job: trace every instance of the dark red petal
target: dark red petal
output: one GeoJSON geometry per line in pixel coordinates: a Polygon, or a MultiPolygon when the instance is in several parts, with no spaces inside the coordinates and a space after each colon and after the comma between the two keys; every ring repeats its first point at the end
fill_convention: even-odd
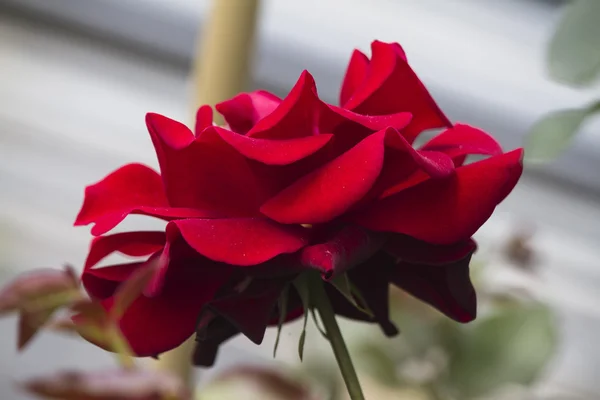
{"type": "Polygon", "coordinates": [[[211,107],[207,105],[204,105],[199,108],[196,115],[196,123],[194,132],[196,137],[199,137],[204,129],[213,126],[213,111],[211,107]]]}
{"type": "MultiPolygon", "coordinates": [[[[168,269],[163,289],[158,296],[150,298],[143,295],[137,298],[125,312],[120,322],[120,328],[137,356],[154,356],[177,347],[193,334],[200,313],[205,304],[212,300],[215,294],[228,279],[232,270],[224,265],[216,265],[207,260],[203,263],[200,259],[193,259],[173,265],[168,269]]],[[[112,307],[112,297],[104,302],[106,309],[112,307]]]]}
{"type": "Polygon", "coordinates": [[[309,246],[303,248],[300,254],[302,264],[320,271],[325,279],[329,279],[338,274],[343,273],[370,258],[381,249],[384,244],[386,235],[378,233],[371,232],[357,226],[349,225],[334,233],[322,243],[309,246]]]}
{"type": "Polygon", "coordinates": [[[248,93],[242,93],[230,99],[217,104],[215,107],[219,113],[223,116],[230,129],[235,132],[241,134],[245,134],[251,129],[262,119],[274,111],[281,102],[280,98],[266,91],[260,90],[248,93]]]}
{"type": "Polygon", "coordinates": [[[453,158],[469,155],[488,155],[493,156],[502,154],[502,149],[499,143],[493,137],[481,130],[464,124],[458,124],[446,130],[433,138],[424,145],[420,150],[442,152],[453,158]]]}
{"type": "Polygon", "coordinates": [[[146,261],[113,265],[105,267],[88,269],[83,272],[81,279],[83,285],[87,293],[94,299],[106,299],[110,297],[114,294],[120,283],[128,279],[137,269],[146,265],[146,261]]]}
{"type": "Polygon", "coordinates": [[[332,132],[335,136],[335,140],[332,141],[333,147],[332,152],[338,155],[348,150],[357,144],[363,139],[377,131],[388,128],[394,128],[400,130],[406,127],[410,122],[412,118],[411,113],[403,112],[387,115],[361,115],[345,109],[322,103],[323,105],[320,113],[319,124],[319,132],[332,132]]]}
{"type": "Polygon", "coordinates": [[[382,252],[380,252],[365,262],[349,271],[348,276],[353,285],[358,289],[368,308],[373,314],[373,318],[359,310],[352,304],[335,288],[330,285],[326,285],[327,292],[334,308],[335,313],[342,316],[356,320],[379,323],[385,334],[389,336],[393,336],[397,334],[398,330],[389,318],[389,271],[393,267],[395,262],[393,258],[382,252]]]}
{"type": "Polygon", "coordinates": [[[433,266],[429,265],[400,262],[391,272],[391,281],[396,285],[412,295],[436,308],[454,320],[465,323],[473,320],[476,316],[477,307],[476,294],[469,277],[469,264],[471,256],[450,264],[433,266]]]}
{"type": "Polygon", "coordinates": [[[257,122],[255,126],[248,132],[248,136],[257,138],[278,139],[289,139],[310,136],[318,133],[318,125],[319,111],[322,106],[322,102],[318,99],[316,87],[313,77],[306,71],[304,71],[295,85],[290,92],[283,100],[274,111],[257,122]]]}
{"type": "Polygon", "coordinates": [[[277,280],[269,280],[253,281],[247,289],[238,295],[231,296],[216,300],[210,303],[208,309],[227,320],[237,329],[252,341],[257,344],[261,343],[266,329],[274,313],[276,305],[283,288],[287,281],[282,279],[277,280]]]}
{"type": "Polygon", "coordinates": [[[516,184],[522,172],[522,148],[458,168],[453,176],[447,179],[428,180],[416,186],[389,197],[382,199],[354,218],[355,222],[369,229],[402,233],[433,244],[450,244],[470,238],[491,215],[495,208],[510,192],[516,184]]]}
{"type": "Polygon", "coordinates": [[[263,192],[262,182],[258,181],[248,164],[248,160],[220,138],[215,132],[216,127],[207,127],[196,140],[184,125],[155,114],[148,114],[147,122],[160,162],[162,175],[169,201],[172,206],[197,209],[197,213],[209,218],[221,216],[233,217],[242,216],[252,216],[258,214],[258,208],[269,194],[263,192]]]}
{"type": "Polygon", "coordinates": [[[232,265],[243,266],[248,266],[260,264],[280,254],[296,252],[308,243],[307,230],[294,226],[284,226],[264,218],[234,218],[230,219],[184,219],[170,222],[167,227],[167,235],[170,241],[179,235],[196,251],[209,259],[232,265]]]}
{"type": "Polygon", "coordinates": [[[149,255],[157,251],[161,250],[165,243],[165,233],[158,231],[138,231],[134,232],[119,233],[111,235],[93,238],[85,264],[84,270],[91,268],[105,257],[114,252],[119,252],[131,256],[140,256],[149,255]]]}
{"type": "Polygon", "coordinates": [[[385,250],[399,261],[401,261],[418,264],[435,265],[442,265],[454,262],[465,258],[474,252],[477,248],[476,242],[471,239],[466,240],[448,245],[434,245],[400,234],[394,234],[388,236],[385,246],[385,250]]]}
{"type": "Polygon", "coordinates": [[[210,322],[210,325],[207,330],[209,333],[205,337],[196,336],[196,343],[192,359],[193,365],[198,366],[209,367],[213,365],[215,361],[221,344],[239,333],[238,329],[223,318],[215,316],[210,322]]]}
{"type": "Polygon", "coordinates": [[[362,84],[366,77],[369,63],[369,59],[365,54],[358,50],[354,50],[350,59],[342,85],[339,102],[340,106],[345,106],[345,104],[361,84],[362,84]]]}
{"type": "Polygon", "coordinates": [[[289,139],[282,139],[278,140],[266,139],[244,136],[225,129],[216,128],[216,132],[220,135],[221,138],[234,148],[241,154],[250,159],[255,160],[268,165],[287,165],[296,162],[313,154],[319,150],[327,144],[334,135],[329,134],[325,134],[289,139]]]}
{"type": "Polygon", "coordinates": [[[452,159],[448,156],[439,152],[418,151],[410,150],[402,150],[398,148],[387,147],[386,152],[384,166],[378,179],[368,196],[366,196],[368,200],[387,197],[414,186],[430,178],[445,178],[454,173],[454,164],[452,159]]]}
{"type": "Polygon", "coordinates": [[[265,203],[261,208],[262,213],[275,220],[282,223],[292,223],[309,224],[327,222],[344,213],[366,195],[379,175],[383,164],[386,132],[381,131],[366,138],[350,150],[318,169],[306,175],[285,189],[265,203]]]}
{"type": "Polygon", "coordinates": [[[358,113],[368,115],[376,115],[391,114],[401,112],[410,112],[413,116],[412,123],[402,132],[411,144],[419,133],[427,129],[446,127],[450,127],[451,123],[439,108],[423,84],[408,64],[398,45],[374,41],[372,45],[372,57],[364,84],[357,88],[343,107],[358,113]]]}
{"type": "MultiPolygon", "coordinates": [[[[418,151],[413,148],[407,140],[394,129],[388,129],[386,133],[386,139],[385,143],[387,147],[401,153],[404,153],[409,156],[419,169],[423,170],[428,175],[434,178],[441,178],[446,177],[454,172],[454,166],[450,157],[442,153],[431,151],[418,151]]],[[[401,158],[399,154],[395,155],[390,154],[391,159],[401,158]]]]}

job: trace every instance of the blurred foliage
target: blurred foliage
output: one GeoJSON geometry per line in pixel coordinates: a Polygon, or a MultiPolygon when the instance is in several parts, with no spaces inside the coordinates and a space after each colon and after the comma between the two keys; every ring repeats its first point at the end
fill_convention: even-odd
{"type": "Polygon", "coordinates": [[[548,53],[548,69],[553,79],[571,85],[583,86],[591,84],[600,74],[600,2],[596,0],[576,0],[568,4],[552,39],[548,53]]]}
{"type": "MultiPolygon", "coordinates": [[[[582,88],[592,85],[600,74],[600,0],[573,0],[566,7],[564,13],[551,41],[549,46],[547,63],[550,76],[558,82],[572,86],[582,88]]],[[[527,161],[536,162],[543,162],[550,161],[560,155],[569,145],[584,123],[600,111],[600,99],[591,104],[583,107],[552,112],[545,116],[532,127],[525,144],[525,156],[527,161]]]]}
{"type": "Polygon", "coordinates": [[[482,318],[469,329],[447,330],[451,334],[456,335],[455,346],[448,349],[451,356],[449,360],[447,386],[455,386],[461,398],[475,398],[489,393],[507,383],[528,385],[534,382],[541,368],[546,364],[553,352],[556,342],[556,335],[553,328],[553,319],[548,309],[538,303],[529,305],[517,305],[497,311],[492,315],[482,318]]]}
{"type": "Polygon", "coordinates": [[[559,156],[562,152],[568,148],[573,138],[587,119],[600,111],[600,102],[599,102],[583,108],[562,110],[550,113],[545,116],[534,125],[529,133],[525,147],[527,160],[534,162],[541,162],[550,161],[559,156]]]}

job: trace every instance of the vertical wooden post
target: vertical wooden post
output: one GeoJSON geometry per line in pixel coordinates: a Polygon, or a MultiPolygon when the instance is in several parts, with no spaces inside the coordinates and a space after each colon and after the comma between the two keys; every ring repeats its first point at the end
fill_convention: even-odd
{"type": "Polygon", "coordinates": [[[248,78],[259,4],[259,0],[213,0],[213,6],[210,18],[199,42],[199,47],[193,67],[194,103],[194,112],[199,105],[206,104],[213,105],[219,102],[232,97],[245,89],[248,78]]]}
{"type": "MultiPolygon", "coordinates": [[[[194,117],[197,107],[205,104],[212,105],[229,98],[244,90],[248,80],[251,55],[253,51],[253,42],[259,5],[259,0],[213,0],[212,9],[198,42],[198,47],[192,70],[193,95],[192,108],[194,117]]],[[[157,368],[175,374],[186,381],[189,387],[193,384],[191,358],[194,342],[192,338],[178,348],[162,355],[159,360],[155,363],[157,368]]],[[[215,122],[221,124],[220,116],[216,115],[215,122]]]]}

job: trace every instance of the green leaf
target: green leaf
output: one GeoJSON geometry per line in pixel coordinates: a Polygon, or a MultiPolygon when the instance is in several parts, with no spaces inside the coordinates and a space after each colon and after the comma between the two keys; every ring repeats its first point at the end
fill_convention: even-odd
{"type": "Polygon", "coordinates": [[[553,112],[545,116],[534,125],[528,135],[525,146],[525,160],[529,162],[542,162],[549,161],[559,156],[561,152],[567,148],[585,120],[596,113],[600,111],[600,101],[587,107],[579,109],[570,109],[553,112]]]}
{"type": "Polygon", "coordinates": [[[331,284],[355,307],[360,311],[366,314],[371,317],[373,317],[373,313],[368,308],[361,293],[358,290],[352,283],[346,273],[342,274],[339,274],[333,277],[329,282],[331,284]],[[361,303],[357,302],[357,298],[361,303]]]}
{"type": "Polygon", "coordinates": [[[306,330],[310,305],[308,278],[307,274],[301,274],[295,279],[293,283],[301,299],[303,305],[304,311],[304,319],[302,331],[299,340],[298,349],[299,357],[301,361],[303,360],[304,346],[305,344],[306,330]]]}
{"type": "Polygon", "coordinates": [[[326,340],[328,340],[328,337],[324,327],[322,325],[316,314],[315,308],[311,308],[311,312],[313,320],[314,323],[317,329],[326,340]]]}
{"type": "Polygon", "coordinates": [[[600,0],[578,0],[572,2],[567,6],[562,19],[551,41],[548,54],[548,66],[551,76],[558,81],[573,85],[586,85],[592,82],[598,75],[600,71],[600,0]]]}
{"type": "Polygon", "coordinates": [[[502,385],[510,383],[527,385],[535,380],[554,352],[557,342],[555,324],[549,309],[541,305],[529,305],[518,308],[507,308],[498,313],[484,319],[465,329],[463,339],[455,344],[459,347],[452,351],[449,367],[448,385],[460,392],[459,398],[468,399],[488,394],[502,385]]]}
{"type": "Polygon", "coordinates": [[[277,334],[274,346],[273,353],[273,357],[275,358],[280,339],[281,330],[287,314],[289,291],[289,285],[286,285],[282,291],[279,298],[278,307],[279,317],[278,321],[277,334]]]}

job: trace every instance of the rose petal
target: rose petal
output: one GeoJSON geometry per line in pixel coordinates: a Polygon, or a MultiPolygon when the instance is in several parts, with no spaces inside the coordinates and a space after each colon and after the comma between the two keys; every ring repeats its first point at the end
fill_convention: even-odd
{"type": "MultiPolygon", "coordinates": [[[[402,112],[386,115],[361,115],[345,109],[323,103],[330,112],[323,112],[320,119],[320,129],[325,132],[331,131],[336,132],[336,126],[344,122],[353,122],[364,127],[373,132],[388,128],[394,128],[399,130],[407,126],[410,122],[412,118],[412,114],[408,112],[402,112]]],[[[342,136],[346,132],[339,131],[342,136]]]]}
{"type": "Polygon", "coordinates": [[[471,239],[447,245],[434,245],[403,235],[396,234],[388,236],[384,249],[398,260],[416,264],[437,265],[442,265],[454,262],[465,258],[474,252],[477,248],[476,242],[471,239]]]}
{"type": "Polygon", "coordinates": [[[285,189],[265,203],[260,209],[262,213],[275,220],[282,223],[310,224],[326,222],[342,214],[349,209],[367,193],[379,175],[383,164],[386,132],[381,131],[366,138],[350,150],[322,167],[308,174],[285,189]]]}
{"type": "Polygon", "coordinates": [[[265,331],[274,313],[277,302],[285,284],[287,284],[287,280],[283,279],[277,280],[254,280],[247,289],[238,295],[230,296],[210,302],[208,309],[230,322],[236,329],[247,337],[256,344],[261,344],[265,331]]]}
{"type": "Polygon", "coordinates": [[[179,235],[197,252],[210,259],[232,265],[243,266],[257,265],[271,259],[280,254],[295,252],[307,244],[307,231],[301,227],[285,226],[263,218],[234,218],[230,219],[188,219],[172,221],[167,227],[167,235],[170,241],[179,235]]]}
{"type": "Polygon", "coordinates": [[[172,206],[196,209],[198,213],[210,218],[221,217],[252,216],[258,214],[258,207],[271,194],[264,192],[263,185],[252,172],[247,159],[220,138],[215,132],[216,127],[207,127],[196,140],[189,130],[180,124],[160,115],[150,114],[147,117],[147,124],[157,152],[168,199],[172,206]]]}
{"type": "Polygon", "coordinates": [[[213,112],[211,106],[205,105],[199,108],[196,115],[196,123],[194,133],[195,131],[195,137],[199,137],[202,133],[204,129],[213,126],[213,112]]]}
{"type": "Polygon", "coordinates": [[[94,299],[106,299],[112,296],[120,284],[129,278],[137,269],[146,265],[146,261],[141,262],[137,262],[113,265],[105,267],[88,269],[83,272],[81,279],[83,285],[87,293],[94,299]]]}
{"type": "Polygon", "coordinates": [[[185,216],[200,216],[206,214],[196,210],[171,208],[168,203],[164,191],[160,175],[148,167],[140,164],[128,164],[116,170],[97,183],[86,187],[84,203],[75,221],[75,226],[87,225],[93,222],[92,234],[100,235],[110,230],[120,223],[129,214],[144,214],[168,219],[172,217],[185,216]]]}
{"type": "MultiPolygon", "coordinates": [[[[442,153],[433,151],[418,151],[413,148],[403,136],[393,129],[388,129],[386,133],[386,146],[390,149],[397,152],[403,153],[409,156],[417,167],[430,176],[434,178],[442,178],[451,175],[454,171],[454,166],[450,157],[442,153]]],[[[394,161],[401,158],[399,154],[397,155],[390,154],[388,158],[388,165],[384,165],[384,168],[390,165],[389,161],[394,161]]]]}
{"type": "Polygon", "coordinates": [[[483,131],[467,125],[461,124],[456,124],[455,126],[446,130],[433,138],[424,145],[421,150],[441,152],[446,154],[454,159],[458,157],[469,155],[488,155],[492,156],[502,154],[502,149],[500,145],[494,138],[483,131]]]}
{"type": "Polygon", "coordinates": [[[299,79],[290,92],[277,107],[274,111],[257,122],[255,126],[248,132],[248,136],[257,138],[276,139],[291,139],[314,135],[318,133],[318,125],[319,111],[322,105],[318,98],[314,78],[307,71],[303,71],[299,79]]]}
{"type": "Polygon", "coordinates": [[[369,63],[369,59],[365,54],[358,50],[354,50],[353,52],[343,80],[339,102],[341,106],[345,106],[345,104],[357,89],[363,82],[367,74],[369,63]]]}
{"type": "Polygon", "coordinates": [[[281,102],[280,98],[266,91],[260,90],[248,93],[242,93],[230,99],[217,104],[215,107],[219,113],[223,116],[230,129],[235,132],[244,135],[256,125],[258,121],[264,118],[276,109],[281,102]]]}
{"type": "Polygon", "coordinates": [[[268,165],[287,165],[296,162],[313,154],[319,150],[327,144],[334,135],[329,134],[325,134],[289,139],[274,140],[243,136],[228,130],[216,128],[216,131],[222,139],[234,148],[241,154],[250,159],[255,160],[268,165]]]}
{"type": "Polygon", "coordinates": [[[91,268],[104,258],[110,254],[117,251],[123,254],[135,257],[140,256],[149,255],[157,251],[161,250],[165,243],[165,233],[158,231],[137,231],[133,232],[127,232],[93,238],[85,264],[84,270],[91,268]]]}
{"type": "Polygon", "coordinates": [[[495,208],[510,192],[516,184],[522,172],[522,148],[517,150],[458,168],[455,175],[447,179],[439,180],[430,179],[416,186],[376,202],[366,210],[353,218],[355,222],[371,230],[402,233],[433,244],[449,244],[469,239],[491,215],[495,208]]]}
{"type": "MultiPolygon", "coordinates": [[[[431,178],[427,173],[420,169],[414,170],[414,166],[406,168],[405,173],[400,173],[402,165],[399,160],[391,159],[391,160],[392,166],[384,169],[384,171],[380,177],[379,182],[376,184],[378,191],[374,190],[378,194],[380,199],[388,197],[419,184],[431,178]]],[[[422,154],[427,152],[419,151],[422,154]]]]}
{"type": "Polygon", "coordinates": [[[207,329],[208,333],[202,337],[197,334],[195,347],[192,359],[193,365],[198,366],[209,367],[213,365],[215,361],[221,344],[236,335],[240,333],[238,329],[222,317],[217,316],[210,321],[210,325],[207,329]]]}
{"type": "MultiPolygon", "coordinates": [[[[167,270],[163,287],[160,295],[150,298],[142,295],[136,299],[124,313],[120,321],[120,328],[130,345],[134,353],[139,356],[154,356],[177,347],[193,334],[198,316],[205,304],[211,300],[219,289],[229,278],[232,269],[224,265],[216,265],[208,260],[198,258],[178,262],[167,270]]],[[[113,304],[113,297],[103,301],[103,304],[109,311],[113,304]]]]}
{"type": "Polygon", "coordinates": [[[473,320],[476,316],[477,303],[476,294],[469,277],[469,265],[471,254],[465,258],[450,264],[433,266],[429,265],[401,262],[392,271],[390,276],[393,283],[415,297],[431,305],[456,321],[465,323],[473,320]]]}
{"type": "Polygon", "coordinates": [[[379,251],[384,244],[385,240],[385,235],[380,234],[368,231],[356,226],[349,225],[332,234],[325,242],[303,248],[300,254],[302,264],[320,271],[325,279],[329,279],[338,274],[341,274],[357,265],[362,263],[379,251]]]}
{"type": "Polygon", "coordinates": [[[439,152],[415,151],[410,146],[410,150],[395,148],[388,146],[386,149],[385,160],[380,176],[374,185],[370,193],[366,196],[366,200],[371,200],[377,198],[383,198],[407,189],[420,183],[430,178],[444,178],[450,176],[454,171],[454,164],[452,159],[446,155],[439,152]]]}
{"type": "Polygon", "coordinates": [[[401,112],[410,112],[413,116],[411,123],[402,133],[411,144],[422,130],[444,127],[450,127],[451,123],[439,108],[425,87],[408,64],[398,44],[392,44],[376,41],[372,42],[372,58],[369,65],[367,76],[362,85],[358,87],[344,105],[345,108],[360,114],[373,115],[391,114],[401,112]]]}

